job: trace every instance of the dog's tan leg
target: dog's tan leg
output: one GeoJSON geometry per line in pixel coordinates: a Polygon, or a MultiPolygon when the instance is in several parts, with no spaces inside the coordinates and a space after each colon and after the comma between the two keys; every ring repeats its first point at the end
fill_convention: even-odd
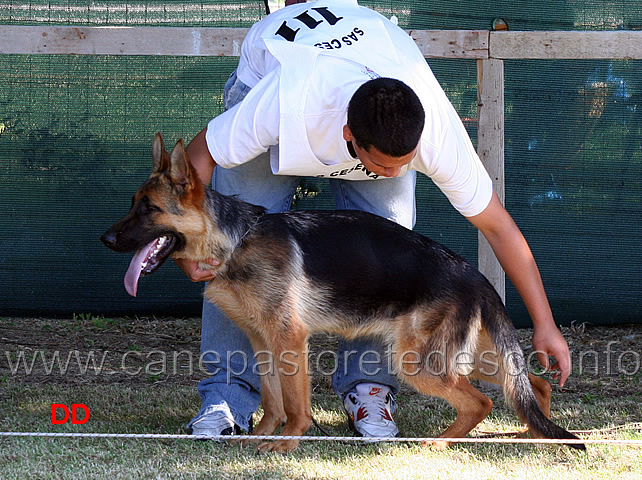
{"type": "MultiPolygon", "coordinates": [[[[468,377],[472,379],[482,380],[503,386],[506,376],[510,374],[505,371],[496,351],[486,331],[482,330],[480,333],[474,368],[473,372],[468,377]]],[[[545,379],[529,372],[528,377],[541,410],[547,418],[550,418],[551,384],[545,379]]],[[[525,425],[522,429],[518,430],[518,434],[525,434],[529,429],[525,425]]]]}
{"type": "Polygon", "coordinates": [[[261,400],[264,412],[260,422],[254,430],[254,434],[259,435],[272,435],[285,423],[287,418],[283,406],[283,399],[278,372],[274,374],[270,373],[261,377],[261,400]]]}
{"type": "MultiPolygon", "coordinates": [[[[311,410],[310,379],[306,367],[306,359],[304,354],[307,343],[307,331],[301,327],[297,333],[292,325],[286,342],[281,342],[281,346],[275,351],[275,358],[280,374],[280,381],[284,410],[287,420],[280,435],[287,436],[301,436],[307,431],[311,423],[311,410]]],[[[258,448],[263,451],[271,451],[283,453],[293,450],[298,446],[300,440],[285,439],[271,442],[262,443],[258,448]]]]}
{"type": "MultiPolygon", "coordinates": [[[[452,382],[447,382],[438,377],[425,373],[420,373],[417,375],[404,377],[406,381],[421,393],[428,395],[442,398],[457,410],[457,418],[439,437],[444,439],[451,438],[463,438],[474,428],[490,413],[493,404],[491,400],[472,386],[466,377],[459,377],[452,382]]],[[[455,442],[444,441],[428,442],[423,446],[431,445],[435,448],[440,450],[446,448],[455,442]]]]}
{"type": "MultiPolygon", "coordinates": [[[[447,430],[439,436],[443,438],[461,438],[465,436],[482,421],[485,419],[492,409],[493,405],[492,401],[486,396],[473,387],[467,379],[463,377],[459,377],[455,385],[446,389],[440,396],[450,403],[457,411],[457,417],[455,421],[447,430]]],[[[439,449],[446,448],[454,442],[436,442],[434,446],[439,449]]]]}
{"type": "MultiPolygon", "coordinates": [[[[283,400],[278,371],[277,371],[272,352],[266,349],[262,341],[258,341],[252,340],[256,357],[261,383],[261,401],[264,412],[262,417],[258,424],[253,430],[252,434],[257,436],[270,435],[274,434],[286,421],[286,416],[283,407],[283,400]]],[[[239,443],[244,446],[254,443],[259,443],[261,440],[244,440],[239,443]]]]}
{"type": "Polygon", "coordinates": [[[549,382],[545,378],[539,377],[529,372],[529,379],[538,402],[540,408],[547,418],[550,418],[550,414],[551,394],[552,388],[549,382]]]}
{"type": "MultiPolygon", "coordinates": [[[[481,344],[483,348],[478,348],[474,369],[468,378],[472,380],[479,380],[495,384],[502,387],[506,374],[502,366],[497,353],[494,348],[490,343],[485,344],[482,340],[481,344]],[[480,352],[484,354],[481,357],[480,352]]],[[[523,436],[528,432],[528,428],[526,425],[514,432],[517,436],[523,436]]]]}
{"type": "MultiPolygon", "coordinates": [[[[550,384],[546,379],[537,376],[529,372],[529,379],[539,406],[542,411],[547,418],[550,418],[550,412],[551,392],[552,388],[550,384]]],[[[516,431],[517,437],[528,437],[529,427],[525,423],[522,428],[516,431]]]]}
{"type": "Polygon", "coordinates": [[[264,412],[260,421],[254,430],[253,435],[273,435],[277,430],[286,420],[286,416],[283,405],[283,399],[280,382],[280,378],[273,352],[272,353],[261,339],[253,339],[252,343],[254,347],[261,378],[261,401],[264,412]]]}

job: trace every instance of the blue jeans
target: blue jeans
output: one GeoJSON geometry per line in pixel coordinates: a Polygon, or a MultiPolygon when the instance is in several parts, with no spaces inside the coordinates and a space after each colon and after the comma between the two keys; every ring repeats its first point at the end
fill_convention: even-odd
{"type": "MultiPolygon", "coordinates": [[[[202,358],[211,375],[199,383],[198,390],[202,400],[202,407],[192,422],[226,406],[230,409],[236,424],[247,431],[251,415],[256,411],[260,402],[260,378],[254,367],[256,363],[251,345],[245,334],[214,305],[206,301],[203,306],[201,352],[202,358]]],[[[329,180],[337,208],[361,210],[376,214],[410,228],[415,224],[415,172],[411,171],[402,177],[360,181],[329,180]]],[[[249,162],[231,169],[215,168],[212,179],[212,188],[225,195],[235,195],[241,200],[264,206],[270,214],[289,210],[299,179],[295,177],[272,175],[268,152],[249,162]]],[[[340,340],[336,356],[337,360],[331,386],[342,397],[360,383],[365,382],[387,385],[396,393],[399,388],[397,378],[389,368],[384,346],[378,342],[363,340],[350,341],[340,340]]],[[[241,100],[249,89],[232,75],[225,91],[226,107],[230,106],[241,100]]]]}

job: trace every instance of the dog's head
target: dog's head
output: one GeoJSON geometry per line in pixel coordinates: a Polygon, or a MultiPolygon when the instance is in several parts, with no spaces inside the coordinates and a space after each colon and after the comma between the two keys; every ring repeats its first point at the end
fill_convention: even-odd
{"type": "Polygon", "coordinates": [[[103,234],[101,240],[109,248],[118,252],[136,252],[125,277],[125,287],[130,295],[136,296],[138,280],[140,276],[150,274],[157,270],[171,254],[181,251],[186,245],[186,238],[204,230],[204,223],[198,213],[202,208],[204,188],[186,154],[183,141],[179,139],[169,156],[165,150],[162,137],[158,132],[153,145],[153,169],[150,176],[134,195],[129,213],[103,234]]]}

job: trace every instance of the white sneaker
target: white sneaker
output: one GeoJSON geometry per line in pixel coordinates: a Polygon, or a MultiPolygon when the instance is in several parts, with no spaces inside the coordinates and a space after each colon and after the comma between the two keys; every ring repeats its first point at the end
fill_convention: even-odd
{"type": "Polygon", "coordinates": [[[241,430],[235,423],[232,415],[229,409],[225,406],[220,406],[212,407],[206,411],[203,415],[198,418],[193,420],[186,428],[189,434],[194,435],[214,437],[222,435],[242,434],[241,430]]]}
{"type": "Polygon", "coordinates": [[[396,403],[389,387],[383,385],[370,383],[360,383],[344,397],[344,407],[348,416],[350,428],[360,436],[367,437],[395,437],[399,435],[399,431],[392,417],[392,413],[396,410],[396,403]]]}

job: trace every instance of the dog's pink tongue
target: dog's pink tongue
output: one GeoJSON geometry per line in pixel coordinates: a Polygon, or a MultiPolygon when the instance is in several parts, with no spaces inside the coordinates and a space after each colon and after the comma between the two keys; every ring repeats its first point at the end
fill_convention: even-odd
{"type": "Polygon", "coordinates": [[[136,298],[138,281],[141,275],[143,262],[145,261],[150,250],[153,246],[155,242],[151,242],[151,243],[137,251],[130,263],[129,267],[126,273],[124,280],[125,290],[132,296],[136,298]]]}

